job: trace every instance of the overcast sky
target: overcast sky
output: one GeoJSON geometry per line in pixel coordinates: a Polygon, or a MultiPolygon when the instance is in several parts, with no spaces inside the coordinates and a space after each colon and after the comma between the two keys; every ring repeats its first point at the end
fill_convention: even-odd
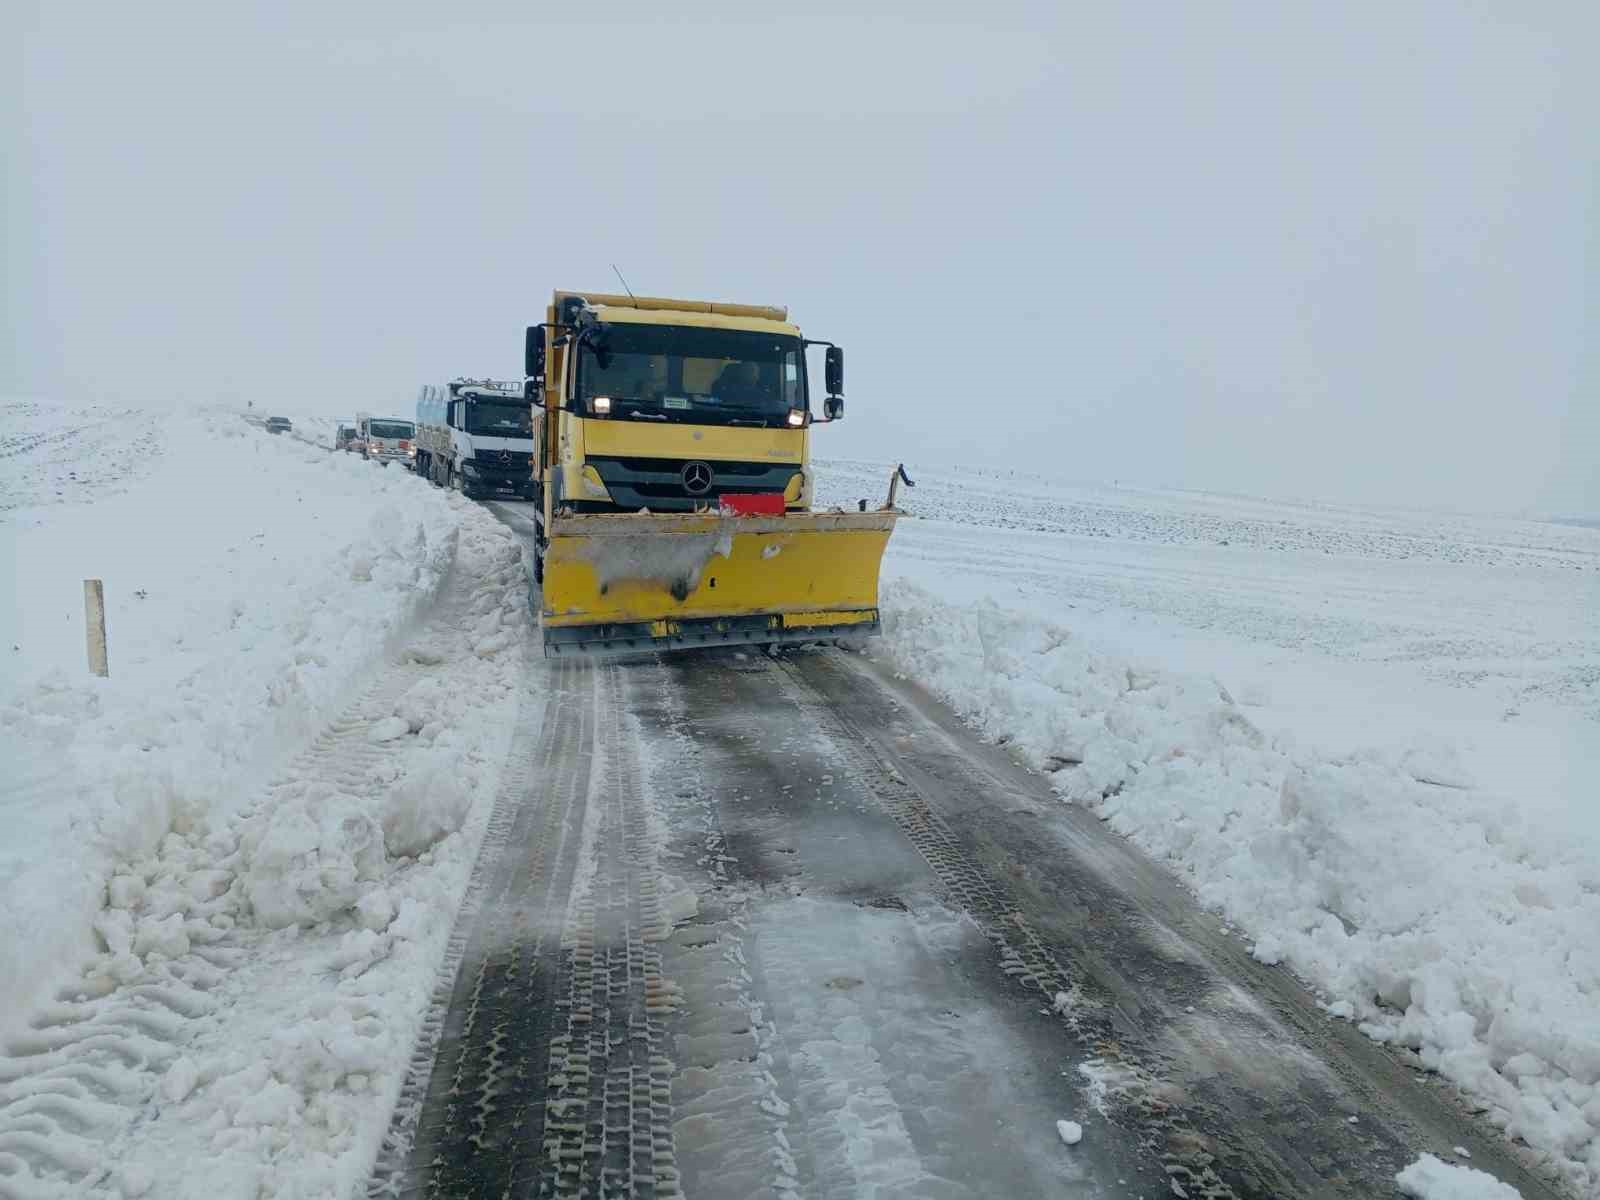
{"type": "Polygon", "coordinates": [[[1365,502],[1600,512],[1600,4],[922,4],[865,17],[842,6],[212,3],[3,5],[0,118],[4,123],[5,302],[0,391],[149,401],[236,395],[268,408],[408,411],[421,381],[520,373],[521,327],[539,319],[552,287],[611,289],[616,261],[636,292],[786,304],[806,332],[847,347],[848,421],[816,432],[818,454],[1020,466],[1066,477],[1365,502]]]}

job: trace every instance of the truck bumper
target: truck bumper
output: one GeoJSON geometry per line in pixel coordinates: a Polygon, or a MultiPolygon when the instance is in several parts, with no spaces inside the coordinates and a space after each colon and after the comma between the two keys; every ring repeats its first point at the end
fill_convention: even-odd
{"type": "Polygon", "coordinates": [[[534,484],[530,470],[510,470],[485,469],[480,467],[469,473],[463,470],[463,482],[475,493],[481,494],[500,493],[527,496],[532,494],[534,484]]]}

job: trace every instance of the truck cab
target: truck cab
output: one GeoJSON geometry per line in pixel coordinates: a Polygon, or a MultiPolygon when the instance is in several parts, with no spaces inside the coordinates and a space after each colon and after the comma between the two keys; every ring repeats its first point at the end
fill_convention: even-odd
{"type": "Polygon", "coordinates": [[[534,423],[531,409],[520,384],[460,379],[445,385],[426,385],[419,396],[417,409],[419,450],[417,470],[440,486],[456,488],[473,498],[503,495],[532,498],[534,484],[531,462],[534,423]]]}
{"type": "Polygon", "coordinates": [[[363,457],[380,462],[386,466],[393,462],[409,465],[415,453],[414,445],[415,429],[413,422],[404,418],[374,416],[361,413],[356,421],[363,457]]]}
{"type": "MultiPolygon", "coordinates": [[[[535,458],[539,466],[539,497],[551,512],[692,512],[718,508],[726,496],[764,497],[777,512],[809,510],[813,488],[808,456],[811,424],[805,340],[782,308],[557,293],[546,324],[530,331],[530,375],[539,380],[535,458]]],[[[830,346],[829,365],[842,371],[842,355],[830,346]]],[[[842,400],[830,400],[830,419],[842,413],[842,400]]]]}

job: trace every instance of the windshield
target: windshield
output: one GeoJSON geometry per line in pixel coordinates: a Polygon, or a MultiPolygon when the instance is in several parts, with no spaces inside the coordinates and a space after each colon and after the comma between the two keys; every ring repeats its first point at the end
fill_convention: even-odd
{"type": "Polygon", "coordinates": [[[509,438],[532,439],[531,403],[524,399],[509,399],[505,401],[489,401],[479,400],[466,406],[467,431],[473,434],[509,438]]]}
{"type": "Polygon", "coordinates": [[[408,422],[386,421],[370,421],[368,427],[369,435],[374,438],[387,439],[409,439],[413,437],[413,425],[408,422]]]}
{"type": "Polygon", "coordinates": [[[594,397],[610,397],[612,417],[710,424],[787,425],[790,409],[806,409],[802,346],[797,337],[747,331],[692,327],[617,324],[584,339],[579,361],[575,408],[592,415],[594,397]]]}

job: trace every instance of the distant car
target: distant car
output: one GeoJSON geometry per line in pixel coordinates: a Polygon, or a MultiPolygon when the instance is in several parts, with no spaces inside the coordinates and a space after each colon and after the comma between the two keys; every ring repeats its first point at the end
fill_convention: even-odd
{"type": "Polygon", "coordinates": [[[267,419],[265,427],[268,432],[277,433],[290,432],[293,427],[289,418],[280,416],[274,416],[267,419]]]}
{"type": "Polygon", "coordinates": [[[337,428],[335,442],[335,449],[348,452],[359,449],[359,432],[355,427],[341,424],[337,428]]]}

